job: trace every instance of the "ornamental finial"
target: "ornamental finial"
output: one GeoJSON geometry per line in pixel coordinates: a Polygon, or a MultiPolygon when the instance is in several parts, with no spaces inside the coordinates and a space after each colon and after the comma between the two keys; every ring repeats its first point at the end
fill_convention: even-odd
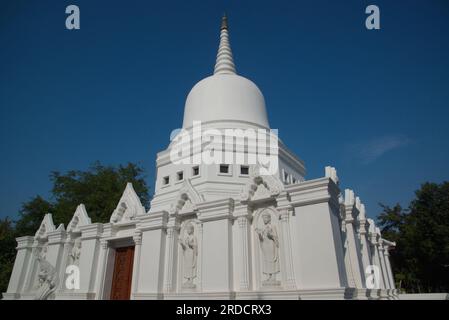
{"type": "Polygon", "coordinates": [[[229,42],[228,27],[227,17],[224,13],[222,20],[220,31],[220,41],[214,72],[214,74],[236,74],[236,72],[232,54],[231,47],[229,42]]]}

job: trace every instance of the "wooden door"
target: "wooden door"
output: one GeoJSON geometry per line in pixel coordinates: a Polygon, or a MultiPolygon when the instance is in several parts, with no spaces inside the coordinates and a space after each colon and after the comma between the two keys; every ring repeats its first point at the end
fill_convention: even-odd
{"type": "Polygon", "coordinates": [[[117,248],[116,250],[114,268],[110,300],[130,300],[132,277],[133,262],[134,252],[134,245],[129,247],[117,248]]]}

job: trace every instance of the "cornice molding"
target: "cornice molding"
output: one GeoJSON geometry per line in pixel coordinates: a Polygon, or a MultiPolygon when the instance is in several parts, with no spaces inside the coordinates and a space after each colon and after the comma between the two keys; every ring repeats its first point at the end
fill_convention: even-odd
{"type": "Polygon", "coordinates": [[[17,245],[16,249],[19,250],[21,249],[32,248],[34,241],[34,237],[32,236],[24,236],[16,238],[17,245]]]}
{"type": "Polygon", "coordinates": [[[330,205],[338,210],[339,207],[338,200],[339,189],[332,179],[325,177],[317,179],[305,181],[300,183],[286,186],[286,190],[290,197],[290,203],[292,207],[297,207],[321,203],[329,202],[330,205]]]}
{"type": "Polygon", "coordinates": [[[102,234],[103,228],[103,224],[99,223],[93,223],[93,224],[82,226],[80,227],[81,235],[81,239],[84,240],[88,240],[98,238],[100,238],[102,234]]]}
{"type": "Polygon", "coordinates": [[[142,215],[137,217],[137,228],[143,231],[146,231],[160,229],[166,229],[169,218],[169,215],[167,211],[158,211],[160,212],[155,212],[148,214],[142,215]]]}
{"type": "Polygon", "coordinates": [[[225,199],[216,200],[200,203],[202,204],[197,205],[198,209],[198,219],[203,222],[213,220],[230,219],[234,218],[232,214],[234,210],[234,200],[231,198],[227,198],[225,199]]]}

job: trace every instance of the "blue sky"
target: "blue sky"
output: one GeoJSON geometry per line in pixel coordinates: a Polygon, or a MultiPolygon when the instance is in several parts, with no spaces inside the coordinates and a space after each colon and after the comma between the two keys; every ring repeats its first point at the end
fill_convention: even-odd
{"type": "Polygon", "coordinates": [[[54,170],[85,169],[96,160],[106,164],[140,163],[146,169],[149,186],[154,189],[155,154],[168,146],[170,131],[181,126],[185,99],[193,84],[212,73],[218,42],[220,18],[225,10],[229,17],[231,42],[238,73],[254,81],[264,93],[271,126],[278,129],[281,139],[306,162],[309,180],[323,175],[326,164],[337,168],[343,188],[352,188],[367,206],[368,214],[373,217],[379,212],[378,202],[407,204],[420,184],[426,181],[440,182],[449,179],[449,37],[449,2],[444,0],[396,1],[329,0],[301,1],[169,1],[3,0],[0,5],[0,216],[16,217],[21,203],[38,194],[48,197],[51,186],[47,175],[54,170]],[[77,3],[81,12],[81,29],[73,32],[65,29],[65,6],[77,3]],[[368,31],[365,27],[365,7],[370,4],[378,5],[381,12],[381,31],[368,31]]]}

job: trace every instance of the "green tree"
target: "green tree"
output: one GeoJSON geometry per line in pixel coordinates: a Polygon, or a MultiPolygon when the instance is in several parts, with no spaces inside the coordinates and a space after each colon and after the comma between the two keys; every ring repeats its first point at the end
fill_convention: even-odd
{"type": "Polygon", "coordinates": [[[15,233],[19,236],[34,235],[41,223],[45,214],[53,211],[53,205],[42,197],[38,195],[27,202],[23,203],[21,208],[19,212],[19,218],[16,223],[15,228],[15,233]]]}
{"type": "Polygon", "coordinates": [[[131,163],[117,166],[105,166],[96,161],[87,171],[72,170],[62,174],[58,172],[51,172],[50,177],[53,184],[50,199],[46,200],[39,195],[22,204],[18,218],[15,224],[8,218],[0,221],[0,292],[6,292],[16,253],[15,248],[16,244],[15,238],[19,236],[33,236],[38,229],[43,218],[46,213],[52,213],[55,225],[62,223],[66,226],[70,221],[78,205],[83,202],[92,222],[107,223],[118,202],[128,182],[131,182],[143,205],[148,209],[149,205],[149,191],[145,181],[144,170],[139,165],[131,163]]]}
{"type": "Polygon", "coordinates": [[[410,204],[407,210],[403,210],[398,204],[392,208],[382,205],[383,211],[378,218],[382,231],[383,237],[397,242],[397,246],[391,255],[392,265],[398,284],[409,292],[441,292],[449,290],[449,182],[444,182],[440,184],[432,183],[425,183],[415,193],[415,198],[410,204]]]}
{"type": "Polygon", "coordinates": [[[143,205],[148,209],[149,203],[149,198],[148,189],[143,174],[144,170],[136,164],[129,163],[125,166],[119,165],[118,167],[104,166],[97,162],[86,171],[70,171],[64,174],[57,172],[52,172],[50,176],[53,186],[52,190],[53,202],[53,218],[55,224],[63,223],[67,224],[70,220],[76,208],[80,203],[84,204],[89,215],[93,222],[109,222],[109,219],[119,200],[123,192],[127,182],[131,182],[143,205]]]}
{"type": "Polygon", "coordinates": [[[0,220],[0,286],[1,292],[5,292],[7,288],[9,281],[10,276],[13,266],[15,255],[15,245],[16,247],[14,228],[12,221],[7,218],[3,218],[5,219],[0,220]]]}

